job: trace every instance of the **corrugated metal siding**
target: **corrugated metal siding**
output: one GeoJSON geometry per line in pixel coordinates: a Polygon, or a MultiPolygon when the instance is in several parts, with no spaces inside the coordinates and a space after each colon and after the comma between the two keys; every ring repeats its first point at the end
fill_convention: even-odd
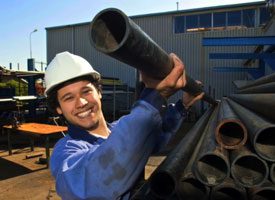
{"type": "MultiPolygon", "coordinates": [[[[174,52],[182,59],[185,64],[188,74],[195,79],[200,80],[204,83],[205,89],[211,88],[211,94],[214,89],[216,98],[220,98],[234,92],[234,87],[231,81],[247,78],[247,73],[243,72],[214,72],[212,67],[243,67],[244,60],[209,60],[209,53],[253,52],[255,46],[217,47],[210,47],[202,46],[202,39],[205,37],[226,37],[249,36],[257,36],[261,35],[261,29],[259,28],[242,29],[236,30],[216,31],[198,32],[179,34],[173,34],[173,15],[168,16],[156,16],[138,19],[133,20],[164,49],[168,52],[174,52]]],[[[181,94],[177,95],[173,99],[177,98],[181,94]]],[[[256,67],[255,65],[251,67],[256,67]]]]}
{"type": "Polygon", "coordinates": [[[53,59],[57,52],[58,53],[64,51],[68,51],[72,52],[73,45],[72,40],[72,28],[70,27],[66,28],[58,29],[52,29],[54,30],[47,31],[47,63],[48,63],[53,59]]]}
{"type": "Polygon", "coordinates": [[[274,36],[275,30],[275,14],[273,14],[273,17],[270,22],[271,23],[267,29],[264,34],[267,35],[269,35],[274,36]]]}
{"type": "MultiPolygon", "coordinates": [[[[270,26],[268,28],[264,34],[264,35],[269,36],[275,36],[275,15],[274,13],[273,17],[270,22],[271,22],[270,26]]],[[[265,71],[266,75],[273,73],[274,73],[274,72],[271,67],[267,64],[265,66],[265,71]]],[[[268,48],[267,46],[266,48],[268,48]]]]}

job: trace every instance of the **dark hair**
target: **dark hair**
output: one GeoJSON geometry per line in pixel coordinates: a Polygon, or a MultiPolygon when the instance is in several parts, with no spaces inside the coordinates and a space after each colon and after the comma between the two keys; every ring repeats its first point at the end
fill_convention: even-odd
{"type": "Polygon", "coordinates": [[[71,79],[60,84],[59,84],[49,91],[47,95],[47,104],[48,110],[52,113],[56,115],[58,115],[57,111],[56,113],[56,108],[59,107],[59,103],[57,97],[57,91],[63,87],[76,82],[85,80],[90,82],[94,85],[98,92],[102,92],[102,89],[101,78],[97,76],[85,75],[86,76],[82,76],[71,79]]]}

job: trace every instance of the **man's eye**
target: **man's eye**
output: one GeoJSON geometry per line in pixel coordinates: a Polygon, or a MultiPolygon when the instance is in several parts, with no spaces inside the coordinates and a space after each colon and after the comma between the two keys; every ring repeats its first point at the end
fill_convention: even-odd
{"type": "Polygon", "coordinates": [[[86,94],[91,93],[93,91],[91,90],[84,90],[83,93],[86,94]]]}
{"type": "Polygon", "coordinates": [[[69,101],[73,99],[74,98],[70,96],[65,98],[64,97],[64,101],[69,101]]]}

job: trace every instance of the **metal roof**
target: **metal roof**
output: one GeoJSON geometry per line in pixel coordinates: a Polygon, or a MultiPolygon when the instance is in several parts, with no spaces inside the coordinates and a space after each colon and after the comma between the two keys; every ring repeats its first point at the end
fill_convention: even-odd
{"type": "MultiPolygon", "coordinates": [[[[165,12],[161,12],[155,13],[145,14],[130,16],[130,18],[137,18],[155,16],[165,15],[176,14],[184,14],[197,12],[210,11],[218,10],[223,9],[229,9],[245,7],[252,6],[257,6],[264,5],[267,3],[263,0],[256,2],[251,2],[236,4],[224,5],[208,7],[198,8],[182,10],[169,11],[165,12]]],[[[48,30],[53,29],[67,28],[76,26],[80,26],[89,24],[91,22],[84,22],[80,23],[77,23],[73,24],[56,26],[52,27],[47,27],[44,29],[48,30]]]]}
{"type": "Polygon", "coordinates": [[[21,77],[34,76],[38,76],[36,75],[43,76],[44,74],[44,72],[34,71],[18,71],[10,70],[0,66],[0,77],[3,76],[21,77]]]}

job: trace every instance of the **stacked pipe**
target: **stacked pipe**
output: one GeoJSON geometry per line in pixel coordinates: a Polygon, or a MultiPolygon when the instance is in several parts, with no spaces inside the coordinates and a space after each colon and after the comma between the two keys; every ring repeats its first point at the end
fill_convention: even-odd
{"type": "MultiPolygon", "coordinates": [[[[139,190],[139,198],[134,194],[135,199],[173,199],[202,200],[206,199],[217,200],[237,200],[254,200],[258,199],[267,200],[275,199],[275,114],[273,113],[275,109],[275,93],[239,94],[238,90],[237,94],[233,94],[228,98],[226,97],[222,98],[218,106],[210,108],[199,120],[174,149],[153,173],[146,183],[146,194],[139,190]],[[190,139],[193,143],[190,147],[190,139]],[[194,141],[196,144],[194,148],[194,141]]],[[[260,81],[275,77],[275,73],[255,81],[260,83],[257,87],[268,83],[260,81]]],[[[270,82],[275,82],[272,78],[270,82]]],[[[251,87],[255,86],[254,82],[251,87]]]]}
{"type": "MultiPolygon", "coordinates": [[[[248,196],[251,200],[262,199],[274,199],[275,191],[275,119],[274,109],[275,107],[275,73],[274,73],[258,79],[249,84],[238,89],[237,94],[232,94],[230,97],[230,104],[239,116],[248,129],[250,141],[250,145],[253,150],[258,157],[267,165],[261,167],[263,168],[268,168],[268,172],[264,181],[258,184],[248,188],[248,196]]],[[[251,164],[255,166],[255,171],[261,168],[260,167],[255,165],[255,162],[251,164]]],[[[254,176],[252,180],[257,180],[254,176]]]]}

